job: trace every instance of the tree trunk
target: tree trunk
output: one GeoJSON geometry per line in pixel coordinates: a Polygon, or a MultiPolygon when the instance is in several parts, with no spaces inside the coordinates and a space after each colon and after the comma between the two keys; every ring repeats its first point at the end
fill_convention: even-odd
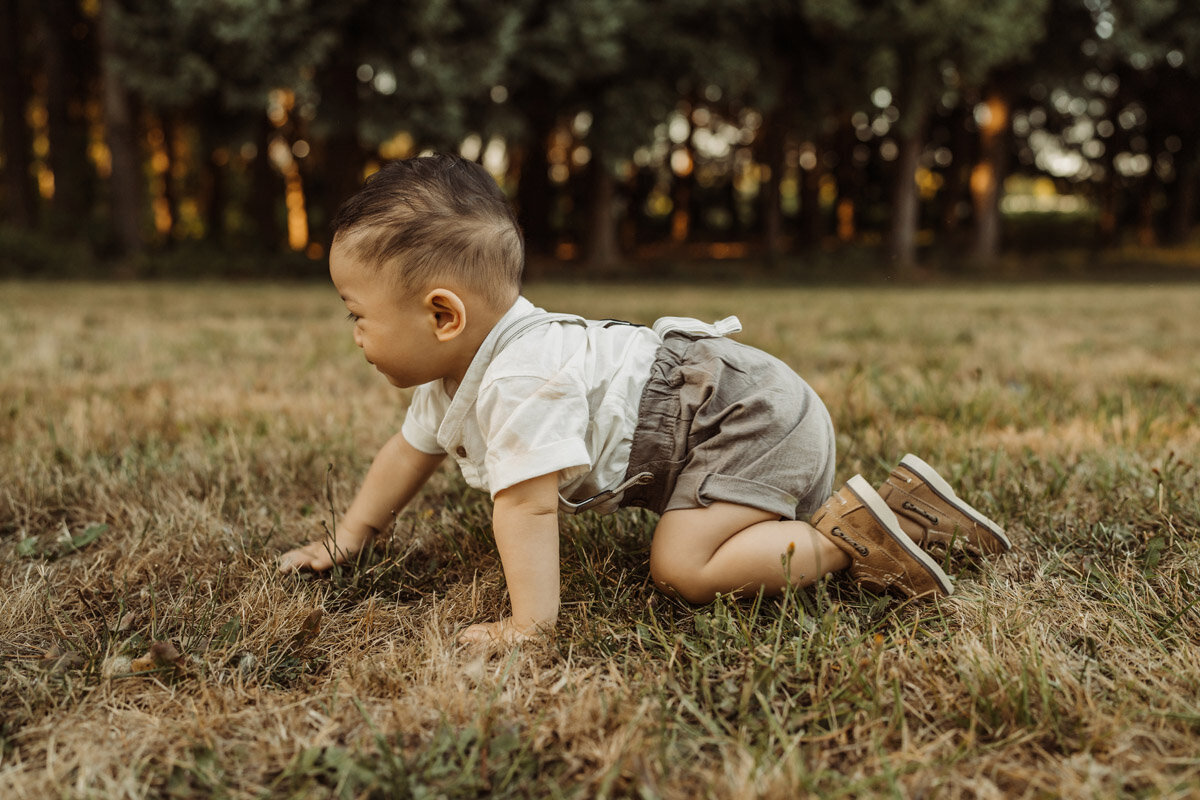
{"type": "Polygon", "coordinates": [[[1186,242],[1194,223],[1198,177],[1200,177],[1200,170],[1195,155],[1190,154],[1176,161],[1176,175],[1173,190],[1173,196],[1167,221],[1167,242],[1177,245],[1186,242]]]}
{"type": "Polygon", "coordinates": [[[975,158],[974,154],[978,146],[978,137],[973,137],[968,127],[969,105],[965,104],[950,114],[949,126],[951,131],[949,149],[953,160],[945,172],[945,189],[939,194],[942,205],[940,212],[940,229],[945,234],[956,234],[964,215],[962,211],[969,192],[971,165],[975,158]]]}
{"type": "Polygon", "coordinates": [[[800,202],[797,226],[800,242],[804,248],[813,248],[820,244],[824,232],[824,228],[820,204],[820,189],[822,173],[822,165],[818,150],[818,154],[811,169],[800,168],[800,202]]]}
{"type": "Polygon", "coordinates": [[[1155,191],[1157,183],[1152,176],[1148,176],[1141,181],[1138,193],[1138,211],[1137,242],[1140,247],[1148,248],[1158,246],[1158,237],[1155,225],[1155,191]]]}
{"type": "Polygon", "coordinates": [[[170,225],[165,234],[166,245],[170,249],[175,243],[175,232],[179,223],[179,197],[174,178],[177,154],[176,149],[176,140],[178,136],[175,113],[169,111],[164,111],[161,116],[160,123],[163,136],[163,150],[167,157],[167,164],[162,176],[163,198],[166,207],[170,225]]]}
{"type": "Polygon", "coordinates": [[[671,215],[670,234],[671,241],[676,244],[682,244],[691,238],[697,203],[694,189],[695,183],[694,155],[691,149],[691,135],[689,127],[689,134],[681,148],[688,155],[684,173],[680,174],[673,169],[674,183],[672,191],[673,210],[671,215]]]}
{"type": "Polygon", "coordinates": [[[839,242],[846,243],[853,241],[857,234],[856,225],[856,209],[863,192],[862,171],[854,165],[853,154],[857,141],[853,127],[849,125],[847,120],[840,125],[833,139],[833,148],[837,158],[834,174],[836,179],[835,222],[836,235],[839,242]]]}
{"type": "Polygon", "coordinates": [[[201,161],[200,167],[202,178],[203,194],[201,199],[200,208],[205,240],[218,245],[222,243],[226,234],[225,215],[225,182],[224,171],[216,162],[210,140],[201,135],[202,148],[199,154],[201,161]]]}
{"type": "Polygon", "coordinates": [[[129,95],[114,66],[114,59],[111,55],[115,46],[106,17],[112,13],[112,4],[103,4],[101,8],[100,33],[103,91],[103,114],[106,137],[111,158],[110,193],[110,215],[116,238],[117,249],[120,255],[129,256],[142,252],[145,244],[142,227],[143,205],[143,178],[136,137],[136,128],[129,95]]]}
{"type": "Polygon", "coordinates": [[[257,150],[251,166],[251,214],[256,226],[259,241],[266,250],[277,251],[284,240],[280,217],[284,208],[285,184],[270,162],[269,149],[274,129],[266,113],[259,113],[256,146],[257,150]]]}
{"type": "Polygon", "coordinates": [[[51,206],[51,226],[56,234],[68,235],[77,234],[91,208],[93,177],[87,156],[88,136],[86,76],[93,73],[87,57],[88,50],[78,34],[88,30],[77,0],[46,0],[42,7],[42,37],[45,44],[46,89],[49,147],[48,163],[54,176],[54,194],[51,206]]]}
{"type": "Polygon", "coordinates": [[[312,238],[328,247],[332,220],[343,203],[359,189],[366,159],[358,137],[360,113],[356,69],[358,65],[353,38],[348,36],[346,45],[335,50],[332,62],[326,67],[322,98],[333,105],[331,112],[338,122],[325,143],[325,161],[321,202],[323,209],[319,220],[315,220],[317,229],[312,238]]]}
{"type": "Polygon", "coordinates": [[[762,214],[765,257],[768,266],[775,266],[782,251],[782,226],[781,185],[785,162],[786,132],[776,116],[772,115],[768,119],[764,128],[764,156],[769,173],[766,184],[761,186],[760,206],[762,214]]]}
{"type": "MultiPolygon", "coordinates": [[[[1124,180],[1115,167],[1115,156],[1129,147],[1128,137],[1119,126],[1115,126],[1116,134],[1106,145],[1103,156],[1104,176],[1102,181],[1095,189],[1098,213],[1091,245],[1093,252],[1097,252],[1114,247],[1118,242],[1123,203],[1121,184],[1124,180]]],[[[1110,119],[1113,123],[1117,122],[1115,112],[1110,119]]]]}
{"type": "Polygon", "coordinates": [[[520,149],[520,170],[516,200],[518,220],[523,230],[527,252],[544,254],[552,252],[555,242],[551,222],[551,214],[555,192],[550,180],[547,153],[549,139],[553,131],[556,120],[555,108],[547,100],[548,88],[544,93],[535,89],[522,93],[516,107],[527,109],[529,128],[529,138],[520,149]]]}
{"type": "Polygon", "coordinates": [[[221,244],[225,238],[226,184],[225,171],[216,159],[216,153],[221,141],[224,128],[224,114],[219,108],[219,98],[209,97],[198,103],[199,112],[196,117],[198,146],[197,157],[200,180],[200,194],[198,206],[206,242],[221,244]]]}
{"type": "Polygon", "coordinates": [[[989,117],[980,127],[980,158],[972,172],[970,183],[975,217],[975,236],[972,256],[976,264],[985,267],[994,263],[999,254],[1000,236],[1000,213],[999,204],[1007,169],[1009,105],[1007,99],[994,91],[986,102],[989,117]]]}
{"type": "Polygon", "coordinates": [[[1106,177],[1099,190],[1099,204],[1100,212],[1098,217],[1093,249],[1097,251],[1113,247],[1117,243],[1121,205],[1120,193],[1111,159],[1109,159],[1106,177]]]}
{"type": "Polygon", "coordinates": [[[893,199],[892,219],[889,243],[890,256],[897,267],[902,270],[911,269],[916,263],[916,239],[919,217],[919,199],[915,177],[920,152],[923,146],[923,139],[918,131],[900,140],[893,199]]]}
{"type": "Polygon", "coordinates": [[[592,157],[590,173],[591,195],[589,199],[587,247],[584,262],[591,272],[600,274],[611,273],[619,261],[620,256],[617,236],[617,226],[614,211],[615,179],[598,153],[592,157]]]}
{"type": "Polygon", "coordinates": [[[630,251],[635,250],[637,246],[652,240],[656,235],[656,231],[650,227],[647,212],[647,204],[657,185],[657,174],[651,167],[641,167],[634,175],[630,192],[630,200],[625,217],[632,225],[634,236],[630,251]]]}
{"type": "Polygon", "coordinates": [[[37,201],[31,172],[32,160],[32,137],[25,120],[29,97],[29,86],[21,67],[23,22],[19,14],[20,0],[0,0],[0,104],[0,112],[3,116],[3,133],[5,221],[16,228],[28,229],[36,225],[37,201]]]}

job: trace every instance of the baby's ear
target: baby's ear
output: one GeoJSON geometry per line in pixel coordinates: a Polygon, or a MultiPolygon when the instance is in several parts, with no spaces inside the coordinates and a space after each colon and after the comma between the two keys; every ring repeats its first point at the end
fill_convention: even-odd
{"type": "Polygon", "coordinates": [[[428,293],[424,300],[424,307],[429,314],[433,324],[435,337],[442,342],[447,342],[455,338],[465,329],[467,313],[465,304],[459,295],[451,290],[442,288],[435,288],[428,293]]]}

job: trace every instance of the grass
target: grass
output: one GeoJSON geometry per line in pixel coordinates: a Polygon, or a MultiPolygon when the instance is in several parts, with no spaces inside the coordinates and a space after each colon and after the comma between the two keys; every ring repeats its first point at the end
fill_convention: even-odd
{"type": "Polygon", "coordinates": [[[554,640],[509,651],[475,654],[454,646],[456,630],[502,613],[504,583],[489,535],[489,503],[444,469],[374,552],[327,577],[278,577],[271,561],[286,546],[314,537],[349,500],[376,447],[401,423],[405,402],[356,353],[332,289],[321,286],[0,284],[0,797],[534,797],[1193,796],[1200,791],[1200,594],[1200,426],[1196,425],[1200,387],[1200,286],[1043,286],[839,289],[532,285],[529,296],[548,307],[647,322],[662,313],[742,317],[745,340],[783,356],[825,397],[839,432],[839,478],[860,472],[876,483],[907,450],[937,465],[966,498],[1006,525],[1017,550],[988,563],[953,562],[957,593],[942,603],[913,605],[862,593],[840,578],[776,599],[689,607],[653,591],[645,564],[652,518],[640,511],[563,521],[564,612],[554,640]]]}

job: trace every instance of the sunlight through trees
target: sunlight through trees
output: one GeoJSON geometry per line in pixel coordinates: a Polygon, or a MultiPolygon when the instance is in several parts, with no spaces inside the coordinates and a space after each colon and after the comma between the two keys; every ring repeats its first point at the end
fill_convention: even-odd
{"type": "Polygon", "coordinates": [[[485,164],[515,201],[534,257],[576,258],[600,271],[636,257],[778,257],[820,246],[880,248],[901,270],[937,253],[985,268],[1005,248],[1185,243],[1194,225],[1200,140],[1191,94],[1200,66],[1200,9],[1177,0],[1005,0],[984,4],[945,0],[736,0],[559,0],[414,0],[408,3],[220,0],[0,0],[0,170],[0,257],[20,250],[26,234],[79,243],[103,260],[200,241],[219,247],[324,256],[328,224],[340,201],[383,161],[448,148],[485,164]]]}

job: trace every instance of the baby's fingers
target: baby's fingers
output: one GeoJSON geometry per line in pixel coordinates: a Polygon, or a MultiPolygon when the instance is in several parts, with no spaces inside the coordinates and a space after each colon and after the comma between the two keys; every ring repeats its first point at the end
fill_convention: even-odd
{"type": "Polygon", "coordinates": [[[281,555],[277,560],[277,571],[284,573],[289,573],[297,571],[305,567],[309,560],[303,553],[301,549],[297,548],[281,555]]]}
{"type": "Polygon", "coordinates": [[[280,556],[277,562],[277,570],[283,573],[294,572],[305,568],[320,571],[327,569],[333,564],[329,556],[327,546],[323,543],[312,543],[303,547],[291,550],[280,556]]]}

